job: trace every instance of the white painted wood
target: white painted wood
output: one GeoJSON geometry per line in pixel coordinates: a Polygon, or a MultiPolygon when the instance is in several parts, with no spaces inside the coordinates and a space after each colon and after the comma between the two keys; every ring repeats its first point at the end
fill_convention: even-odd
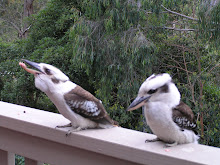
{"type": "Polygon", "coordinates": [[[10,152],[8,152],[8,165],[15,165],[15,154],[10,152]]]}
{"type": "Polygon", "coordinates": [[[180,145],[170,148],[163,148],[164,143],[160,142],[150,143],[145,143],[145,139],[154,138],[154,135],[117,127],[110,129],[94,129],[82,131],[74,133],[67,137],[65,136],[68,130],[67,128],[63,129],[54,129],[58,125],[68,124],[70,122],[61,115],[44,111],[2,102],[0,102],[0,149],[21,155],[37,161],[57,165],[67,165],[71,164],[90,165],[94,164],[97,165],[101,164],[110,165],[114,164],[127,165],[139,164],[154,165],[162,164],[172,165],[176,164],[181,165],[195,165],[202,164],[219,165],[220,159],[220,149],[218,148],[201,145],[192,144],[180,145]]]}
{"type": "Polygon", "coordinates": [[[15,154],[5,151],[0,149],[0,164],[3,165],[15,165],[15,154]]]}
{"type": "Polygon", "coordinates": [[[25,165],[43,165],[43,163],[41,163],[35,160],[27,158],[25,158],[25,165]]]}

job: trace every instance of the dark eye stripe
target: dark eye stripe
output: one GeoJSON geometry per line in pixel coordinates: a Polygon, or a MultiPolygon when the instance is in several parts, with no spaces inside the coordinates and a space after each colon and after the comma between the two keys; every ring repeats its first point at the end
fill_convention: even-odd
{"type": "Polygon", "coordinates": [[[158,90],[156,89],[152,89],[147,92],[148,94],[152,94],[156,92],[158,90]]]}
{"type": "Polygon", "coordinates": [[[60,81],[54,77],[54,78],[51,79],[53,83],[58,84],[60,81]]]}
{"type": "Polygon", "coordinates": [[[163,85],[161,88],[160,86],[161,92],[166,93],[170,92],[169,91],[169,87],[168,84],[163,85]]]}

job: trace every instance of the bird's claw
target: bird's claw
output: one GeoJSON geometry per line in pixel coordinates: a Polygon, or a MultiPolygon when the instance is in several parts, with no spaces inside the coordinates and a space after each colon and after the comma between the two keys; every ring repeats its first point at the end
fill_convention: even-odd
{"type": "Polygon", "coordinates": [[[164,146],[164,148],[176,146],[177,144],[177,142],[173,142],[175,143],[166,143],[164,146]]]}
{"type": "Polygon", "coordinates": [[[72,124],[70,122],[69,124],[63,125],[59,125],[54,128],[61,128],[72,127],[72,124]]]}
{"type": "Polygon", "coordinates": [[[75,132],[77,132],[83,129],[80,127],[78,127],[67,131],[66,136],[67,138],[71,133],[75,132]]]}
{"type": "Polygon", "coordinates": [[[147,139],[146,138],[145,143],[149,142],[153,142],[160,141],[160,139],[158,138],[154,138],[156,139],[147,139]]]}
{"type": "Polygon", "coordinates": [[[74,129],[69,129],[66,134],[66,138],[67,137],[73,132],[77,132],[83,129],[80,127],[76,127],[74,128],[70,122],[69,124],[63,125],[59,125],[55,127],[55,129],[58,128],[62,128],[71,127],[74,129]]]}

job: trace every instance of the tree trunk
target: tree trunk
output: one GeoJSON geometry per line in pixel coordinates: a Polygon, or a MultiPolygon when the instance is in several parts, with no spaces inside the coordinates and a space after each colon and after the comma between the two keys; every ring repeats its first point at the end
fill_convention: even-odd
{"type": "MultiPolygon", "coordinates": [[[[199,99],[200,115],[200,121],[201,133],[201,137],[204,137],[204,125],[203,121],[204,119],[203,104],[203,99],[202,101],[203,95],[203,85],[204,85],[201,79],[198,80],[199,90],[199,99]]],[[[198,67],[198,72],[201,77],[202,70],[200,69],[202,68],[201,63],[200,55],[199,51],[199,47],[197,45],[197,49],[196,51],[198,52],[196,52],[198,64],[197,63],[198,67]]]]}
{"type": "Polygon", "coordinates": [[[30,27],[30,26],[27,21],[26,18],[33,14],[33,4],[34,0],[24,0],[24,11],[23,18],[25,21],[23,30],[22,34],[20,34],[20,38],[26,38],[28,35],[28,31],[30,27]]]}

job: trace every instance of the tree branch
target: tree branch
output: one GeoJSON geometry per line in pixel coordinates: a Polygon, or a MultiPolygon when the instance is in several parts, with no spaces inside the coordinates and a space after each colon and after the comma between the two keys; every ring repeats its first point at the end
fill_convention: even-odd
{"type": "Polygon", "coordinates": [[[179,69],[191,74],[193,74],[193,72],[187,70],[181,67],[176,66],[172,65],[164,64],[164,67],[173,68],[179,69]]]}
{"type": "Polygon", "coordinates": [[[18,33],[22,33],[18,26],[14,23],[9,20],[5,20],[7,19],[0,18],[2,20],[12,25],[18,32],[18,33]]]}
{"type": "Polygon", "coordinates": [[[196,31],[196,29],[180,29],[169,27],[163,27],[163,28],[171,30],[180,31],[196,31]]]}
{"type": "Polygon", "coordinates": [[[209,73],[217,67],[220,66],[220,63],[217,63],[216,65],[211,68],[208,72],[209,73]]]}
{"type": "Polygon", "coordinates": [[[158,28],[171,30],[178,31],[197,31],[197,29],[181,29],[170,27],[162,26],[164,27],[150,27],[144,28],[142,26],[142,29],[145,29],[144,30],[148,28],[149,29],[150,28],[151,29],[155,28],[160,29],[158,28]]]}
{"type": "Polygon", "coordinates": [[[191,20],[198,21],[200,21],[198,19],[187,16],[183,14],[178,13],[170,10],[166,8],[162,5],[160,6],[162,7],[167,11],[173,14],[178,15],[191,20]]]}
{"type": "MultiPolygon", "coordinates": [[[[186,47],[182,45],[174,44],[170,44],[170,43],[165,41],[165,42],[168,46],[172,46],[180,48],[188,51],[188,52],[192,52],[192,50],[191,49],[186,47]]],[[[178,57],[183,57],[181,56],[175,56],[178,57]]]]}

